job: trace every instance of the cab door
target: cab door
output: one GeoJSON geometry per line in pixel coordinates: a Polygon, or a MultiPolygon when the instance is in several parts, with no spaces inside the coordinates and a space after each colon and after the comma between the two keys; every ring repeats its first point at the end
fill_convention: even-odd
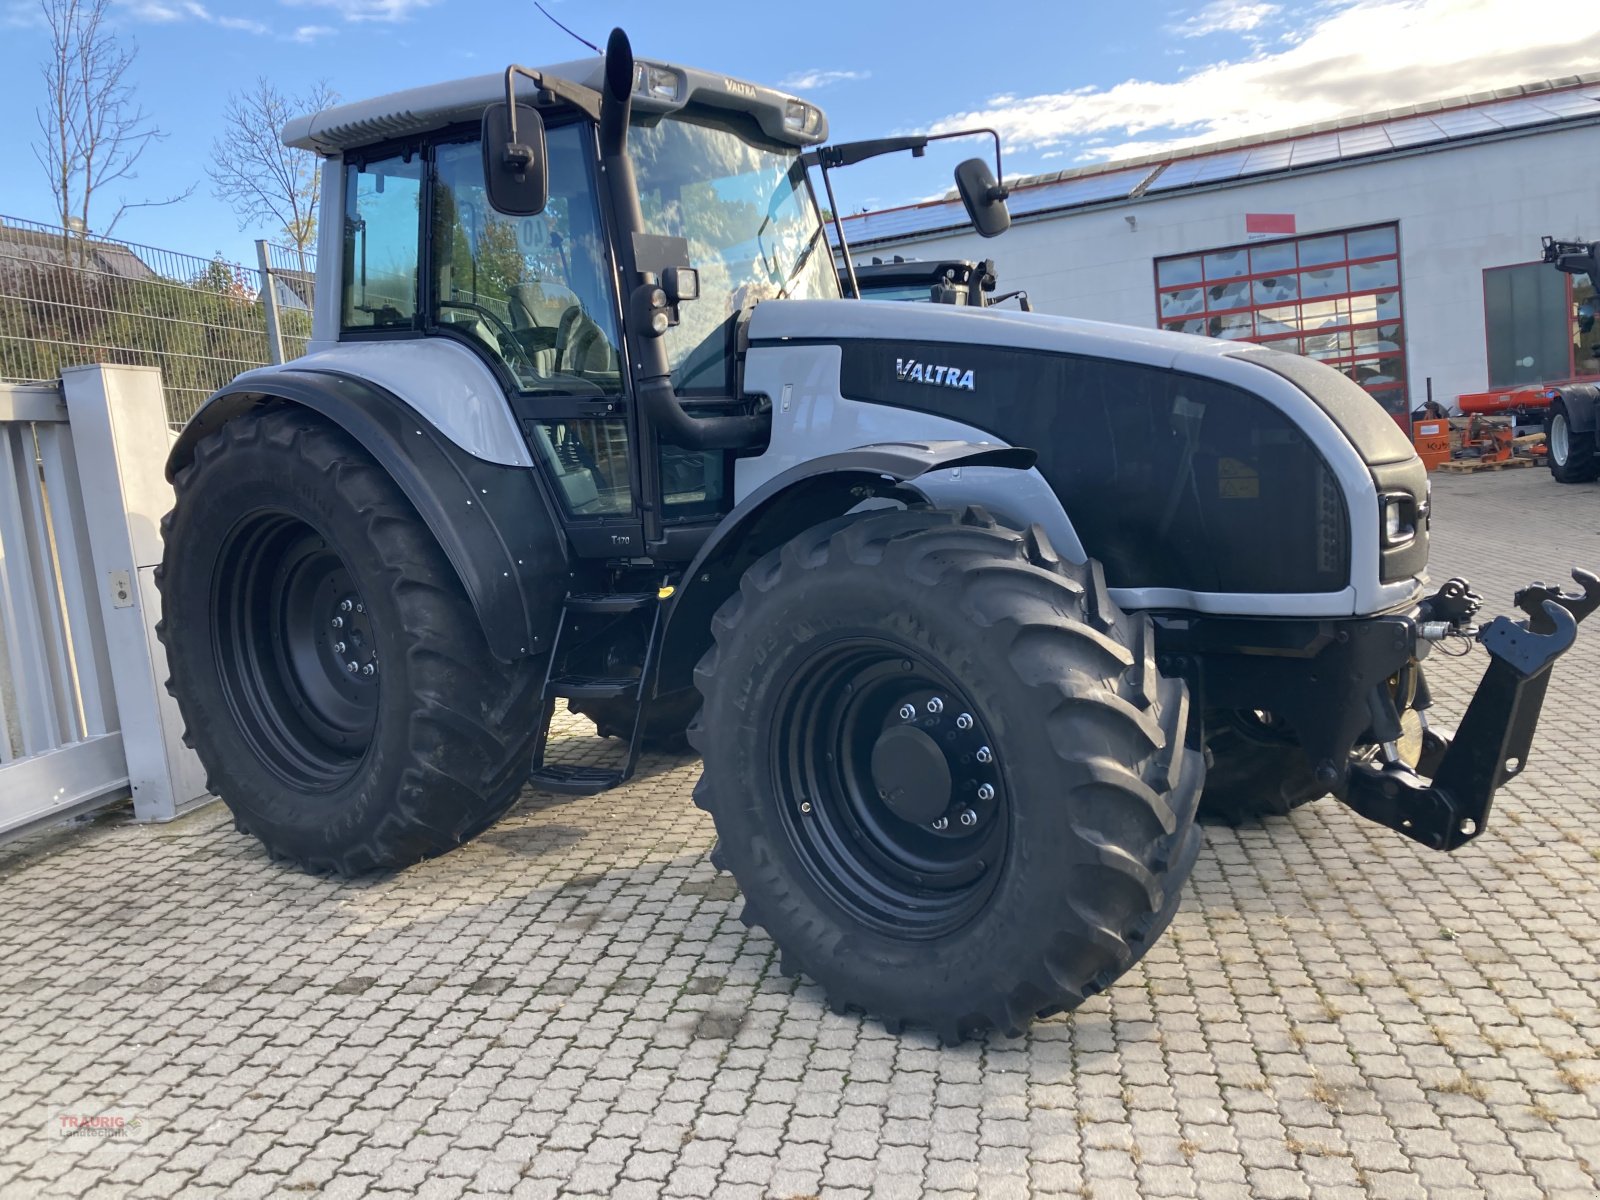
{"type": "Polygon", "coordinates": [[[482,150],[476,129],[440,139],[432,148],[428,256],[428,334],[464,340],[491,363],[559,507],[574,550],[583,557],[634,557],[643,555],[636,424],[630,403],[612,256],[599,205],[593,126],[583,120],[548,126],[550,197],[544,212],[533,216],[507,216],[490,206],[484,185],[482,150]]]}

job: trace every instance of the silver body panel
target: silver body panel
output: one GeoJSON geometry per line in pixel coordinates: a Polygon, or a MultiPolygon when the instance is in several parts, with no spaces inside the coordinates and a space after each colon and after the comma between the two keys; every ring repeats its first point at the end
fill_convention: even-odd
{"type": "Polygon", "coordinates": [[[317,350],[289,363],[247,371],[238,378],[270,391],[272,375],[284,370],[320,370],[343,373],[372,382],[402,399],[451,441],[479,459],[506,466],[533,467],[532,459],[498,379],[474,350],[449,338],[435,337],[345,342],[317,350]]]}
{"type": "MultiPolygon", "coordinates": [[[[1380,583],[1377,491],[1366,463],[1323,409],[1291,381],[1255,363],[1234,356],[1237,345],[1211,339],[1053,316],[884,301],[786,301],[758,305],[751,317],[745,388],[771,397],[774,411],[772,437],[763,456],[740,460],[736,469],[736,499],[784,469],[818,455],[878,441],[955,438],[999,444],[996,435],[945,417],[846,399],[839,392],[839,348],[817,342],[869,339],[1005,346],[1135,362],[1210,378],[1248,390],[1284,412],[1319,447],[1338,480],[1349,511],[1352,559],[1351,584],[1339,591],[1312,593],[1211,593],[1172,588],[1115,588],[1112,597],[1129,609],[1175,608],[1217,614],[1336,618],[1392,610],[1421,596],[1422,580],[1380,583]]],[[[970,500],[1011,519],[1039,522],[1064,554],[1084,550],[1057,498],[1035,471],[1017,478],[1014,500],[1003,482],[979,479],[970,500]]],[[[953,502],[963,501],[963,480],[929,478],[928,483],[953,502]]],[[[974,422],[981,422],[981,390],[972,394],[974,422]]],[[[959,360],[958,349],[947,356],[954,366],[959,360]]]]}

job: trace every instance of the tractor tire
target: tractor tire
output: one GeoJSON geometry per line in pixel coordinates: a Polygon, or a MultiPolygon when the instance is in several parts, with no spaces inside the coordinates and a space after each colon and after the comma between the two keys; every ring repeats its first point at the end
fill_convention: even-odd
{"type": "Polygon", "coordinates": [[[393,480],[342,430],[298,409],[274,408],[239,417],[199,443],[193,461],[176,475],[176,506],[163,522],[165,552],[157,577],[164,607],[159,633],[171,667],[168,689],[177,701],[211,791],[225,800],[241,830],[257,836],[271,854],[312,871],[349,875],[406,865],[446,852],[490,826],[515,800],[528,773],[542,677],[530,659],[503,665],[490,653],[475,612],[441,548],[393,480]]]}
{"type": "Polygon", "coordinates": [[[1189,696],[1183,682],[1156,673],[1150,622],[1115,609],[1097,566],[1062,563],[1037,527],[1025,533],[999,526],[981,511],[909,509],[857,514],[819,525],[756,562],[713,620],[714,644],[695,671],[704,705],[688,736],[705,760],[694,801],[713,816],[719,840],[716,862],[730,870],[745,895],[744,922],[765,929],[779,946],[783,973],[816,980],[836,1011],[860,1007],[896,1031],[908,1023],[931,1027],[948,1043],[992,1029],[1018,1035],[1034,1017],[1074,1008],[1125,973],[1171,921],[1201,842],[1192,820],[1205,771],[1201,752],[1185,748],[1189,696]]]}
{"type": "MultiPolygon", "coordinates": [[[[700,705],[700,697],[692,688],[666,696],[647,702],[641,748],[655,753],[686,753],[689,749],[686,731],[700,705]]],[[[570,711],[587,718],[595,724],[598,737],[618,738],[626,742],[632,733],[636,703],[628,699],[572,700],[568,702],[570,711]]]]}
{"type": "Polygon", "coordinates": [[[1291,810],[1328,794],[1328,789],[1317,783],[1302,747],[1256,718],[1255,714],[1219,711],[1208,712],[1206,746],[1209,759],[1199,810],[1200,818],[1236,825],[1270,816],[1287,815],[1291,810]]]}
{"type": "Polygon", "coordinates": [[[1581,433],[1573,431],[1570,414],[1566,405],[1561,399],[1555,399],[1552,404],[1546,423],[1547,459],[1550,471],[1556,482],[1566,484],[1588,482],[1600,477],[1600,457],[1596,453],[1596,434],[1592,431],[1581,433]]]}

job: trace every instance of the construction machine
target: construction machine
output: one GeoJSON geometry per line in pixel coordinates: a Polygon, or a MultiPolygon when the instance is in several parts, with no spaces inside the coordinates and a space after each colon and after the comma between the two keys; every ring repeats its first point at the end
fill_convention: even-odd
{"type": "MultiPolygon", "coordinates": [[[[1580,483],[1600,478],[1600,453],[1597,449],[1597,433],[1600,429],[1600,388],[1592,383],[1571,383],[1542,389],[1547,452],[1546,459],[1554,479],[1560,483],[1580,483]]],[[[1600,242],[1563,241],[1546,235],[1543,240],[1543,260],[1565,274],[1588,277],[1592,287],[1600,288],[1600,242]]],[[[1592,299],[1577,313],[1577,337],[1584,338],[1594,334],[1595,305],[1592,299]]],[[[1597,354],[1592,344],[1591,355],[1597,354]]]]}
{"type": "MultiPolygon", "coordinates": [[[[1451,851],[1482,835],[1497,788],[1524,771],[1552,666],[1600,599],[1600,579],[1580,573],[1577,593],[1534,584],[1515,598],[1525,617],[1478,622],[1479,598],[1459,579],[1428,590],[1428,478],[1405,436],[1362,388],[1319,363],[1250,345],[988,307],[866,303],[843,297],[810,178],[905,140],[826,146],[827,119],[809,102],[720,73],[635,57],[619,30],[599,58],[469,78],[334,108],[290,123],[284,140],[325,157],[314,338],[304,358],[244,373],[205,403],[175,443],[167,469],[176,491],[159,578],[171,686],[212,789],[274,857],[341,875],[406,866],[469,841],[507,811],[524,788],[590,795],[628,780],[645,739],[684,733],[704,762],[693,800],[715,821],[714,865],[731,873],[788,971],[817,980],[832,1002],[957,1039],[1077,1006],[1125,974],[1169,924],[1201,845],[1196,808],[1282,810],[1323,793],[1428,848],[1451,851]],[[1443,639],[1476,639],[1489,663],[1456,736],[1431,721],[1425,659],[1443,639]],[[609,769],[550,760],[547,734],[562,700],[620,734],[609,769]]],[[[1004,176],[977,157],[957,168],[957,186],[980,233],[1006,227],[1004,176]]]]}

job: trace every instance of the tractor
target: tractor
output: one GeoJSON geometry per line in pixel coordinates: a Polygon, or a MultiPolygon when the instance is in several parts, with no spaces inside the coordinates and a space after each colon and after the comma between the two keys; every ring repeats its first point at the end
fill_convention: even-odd
{"type": "MultiPolygon", "coordinates": [[[[1357,385],[1324,365],[1257,346],[988,307],[864,302],[842,294],[811,176],[840,166],[920,139],[827,145],[827,119],[808,102],[723,74],[637,58],[619,30],[599,57],[419,88],[295,119],[283,138],[325,158],[314,336],[305,357],[245,373],[208,400],[175,442],[167,469],[176,493],[158,576],[171,687],[212,790],[274,858],[341,876],[407,866],[467,842],[502,816],[525,788],[590,795],[627,781],[646,743],[684,737],[704,761],[693,799],[715,822],[713,860],[744,892],[744,920],[772,936],[785,972],[814,979],[831,1003],[957,1040],[1077,1006],[1127,972],[1168,926],[1202,843],[1196,811],[1282,812],[1324,794],[1428,847],[1450,851],[1482,834],[1496,789],[1524,769],[1552,665],[1600,599],[1600,579],[1518,593],[1526,619],[1477,622],[1480,599],[1461,579],[1427,590],[1430,495],[1424,468],[1396,424],[1357,385]],[[1424,660],[1445,639],[1477,639],[1490,661],[1456,736],[1430,720],[1424,660]],[[618,738],[605,768],[546,759],[551,717],[561,700],[618,738]]],[[[980,234],[1009,224],[1001,172],[976,157],[956,168],[957,187],[980,234]]]]}
{"type": "MultiPolygon", "coordinates": [[[[1026,291],[1018,290],[996,295],[997,279],[994,260],[916,260],[896,256],[887,261],[875,256],[870,263],[854,265],[854,277],[862,299],[928,302],[985,307],[1015,299],[1021,312],[1033,311],[1026,291]]],[[[841,269],[840,288],[849,288],[850,271],[841,269]]]]}
{"type": "MultiPolygon", "coordinates": [[[[1597,447],[1597,435],[1600,431],[1600,388],[1592,383],[1573,383],[1551,387],[1543,392],[1548,467],[1558,483],[1581,483],[1600,478],[1600,451],[1597,447]]],[[[1588,277],[1593,288],[1600,288],[1600,243],[1560,240],[1547,236],[1543,240],[1543,260],[1565,274],[1588,277]]],[[[1577,336],[1582,339],[1595,333],[1595,302],[1592,298],[1579,308],[1577,316],[1577,336]]],[[[1600,356],[1600,339],[1591,339],[1590,356],[1600,356]]]]}

